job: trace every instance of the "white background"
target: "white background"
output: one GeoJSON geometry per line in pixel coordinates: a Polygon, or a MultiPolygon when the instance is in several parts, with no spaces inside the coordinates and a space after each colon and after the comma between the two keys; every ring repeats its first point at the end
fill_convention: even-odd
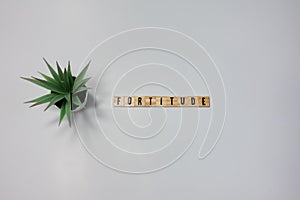
{"type": "Polygon", "coordinates": [[[0,81],[2,88],[1,98],[0,181],[0,199],[165,199],[299,199],[300,193],[300,135],[299,121],[300,117],[300,96],[299,41],[300,29],[299,24],[300,6],[299,1],[178,1],[76,1],[2,1],[0,3],[0,33],[1,77],[0,81]],[[227,91],[228,103],[228,113],[222,137],[212,154],[204,160],[196,159],[199,148],[197,141],[180,160],[170,167],[156,173],[141,175],[133,175],[116,172],[98,163],[88,154],[79,141],[77,135],[64,123],[61,127],[57,128],[58,110],[52,109],[44,113],[41,108],[28,109],[24,101],[46,92],[20,79],[20,76],[36,75],[38,71],[47,72],[41,58],[46,57],[52,64],[57,59],[61,64],[71,60],[74,71],[78,71],[82,62],[92,48],[111,35],[128,29],[145,26],[156,26],[174,29],[190,35],[205,47],[219,67],[223,77],[227,91]]]}

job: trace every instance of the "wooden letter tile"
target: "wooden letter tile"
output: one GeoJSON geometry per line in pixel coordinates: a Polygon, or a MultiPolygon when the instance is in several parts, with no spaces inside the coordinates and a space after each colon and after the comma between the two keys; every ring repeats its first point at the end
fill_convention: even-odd
{"type": "Polygon", "coordinates": [[[210,107],[210,100],[209,96],[198,96],[198,101],[199,107],[210,107]]]}
{"type": "Polygon", "coordinates": [[[198,98],[194,96],[187,96],[186,98],[187,102],[187,106],[194,107],[198,107],[198,98]]]}
{"type": "Polygon", "coordinates": [[[134,97],[128,96],[124,96],[123,99],[124,97],[123,102],[124,106],[129,107],[133,107],[134,105],[134,97]]]}
{"type": "Polygon", "coordinates": [[[145,106],[156,106],[156,96],[145,96],[145,106]]]}
{"type": "Polygon", "coordinates": [[[124,105],[123,102],[123,98],[124,100],[123,96],[115,96],[114,99],[114,106],[123,106],[124,105]]]}
{"type": "Polygon", "coordinates": [[[146,106],[145,101],[145,96],[134,96],[134,106],[139,107],[146,106]]]}

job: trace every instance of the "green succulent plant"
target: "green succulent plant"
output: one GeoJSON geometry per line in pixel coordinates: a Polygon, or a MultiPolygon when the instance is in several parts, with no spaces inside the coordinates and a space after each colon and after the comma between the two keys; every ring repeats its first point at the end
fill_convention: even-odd
{"type": "Polygon", "coordinates": [[[44,95],[29,101],[23,103],[34,103],[29,107],[32,107],[43,104],[48,103],[47,107],[43,110],[46,111],[50,107],[54,105],[60,104],[60,109],[59,126],[66,115],[70,126],[71,126],[72,112],[72,105],[74,104],[78,106],[81,106],[83,102],[81,102],[78,96],[79,93],[88,90],[86,84],[90,78],[85,78],[85,75],[88,69],[90,62],[88,63],[76,77],[72,75],[71,69],[70,62],[68,62],[68,67],[63,69],[60,66],[57,61],[56,63],[57,69],[57,73],[46,60],[44,57],[43,59],[47,66],[52,76],[52,77],[46,75],[40,72],[38,73],[45,79],[42,79],[31,76],[31,78],[21,77],[21,78],[26,80],[43,88],[50,90],[50,93],[44,95]]]}

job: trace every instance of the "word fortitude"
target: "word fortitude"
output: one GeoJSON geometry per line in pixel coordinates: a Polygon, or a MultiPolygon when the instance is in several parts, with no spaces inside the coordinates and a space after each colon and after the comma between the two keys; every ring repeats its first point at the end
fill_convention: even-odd
{"type": "Polygon", "coordinates": [[[171,107],[210,107],[210,97],[208,96],[115,96],[114,99],[114,106],[119,107],[171,107]]]}

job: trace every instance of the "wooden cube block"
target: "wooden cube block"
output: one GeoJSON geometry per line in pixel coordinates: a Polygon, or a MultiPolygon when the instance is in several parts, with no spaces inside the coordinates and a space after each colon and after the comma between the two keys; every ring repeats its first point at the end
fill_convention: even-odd
{"type": "Polygon", "coordinates": [[[163,97],[161,96],[156,96],[156,106],[163,106],[163,97]]]}
{"type": "Polygon", "coordinates": [[[141,107],[146,106],[145,97],[146,96],[134,96],[134,106],[139,107],[141,107]]]}
{"type": "Polygon", "coordinates": [[[170,104],[169,105],[173,107],[178,107],[179,106],[179,102],[178,97],[174,96],[170,96],[169,98],[170,100],[170,104]]]}
{"type": "Polygon", "coordinates": [[[134,97],[128,96],[124,96],[123,99],[123,106],[129,107],[133,107],[134,105],[134,97]]]}
{"type": "Polygon", "coordinates": [[[168,97],[166,96],[156,96],[156,106],[166,106],[167,104],[168,97]]]}
{"type": "Polygon", "coordinates": [[[114,106],[119,107],[119,106],[123,106],[124,105],[123,102],[123,98],[124,100],[123,96],[114,96],[114,106]]]}
{"type": "Polygon", "coordinates": [[[178,98],[177,96],[178,105],[181,106],[186,106],[187,101],[185,96],[179,96],[178,98]]]}
{"type": "Polygon", "coordinates": [[[156,106],[156,96],[145,96],[145,106],[156,106]]]}
{"type": "Polygon", "coordinates": [[[169,96],[163,96],[162,99],[162,106],[166,107],[169,106],[170,106],[170,100],[169,96]]]}
{"type": "Polygon", "coordinates": [[[198,101],[199,107],[210,107],[210,97],[208,96],[198,96],[198,101]]]}
{"type": "Polygon", "coordinates": [[[185,106],[192,107],[198,107],[198,98],[194,96],[186,96],[185,99],[185,106]]]}

